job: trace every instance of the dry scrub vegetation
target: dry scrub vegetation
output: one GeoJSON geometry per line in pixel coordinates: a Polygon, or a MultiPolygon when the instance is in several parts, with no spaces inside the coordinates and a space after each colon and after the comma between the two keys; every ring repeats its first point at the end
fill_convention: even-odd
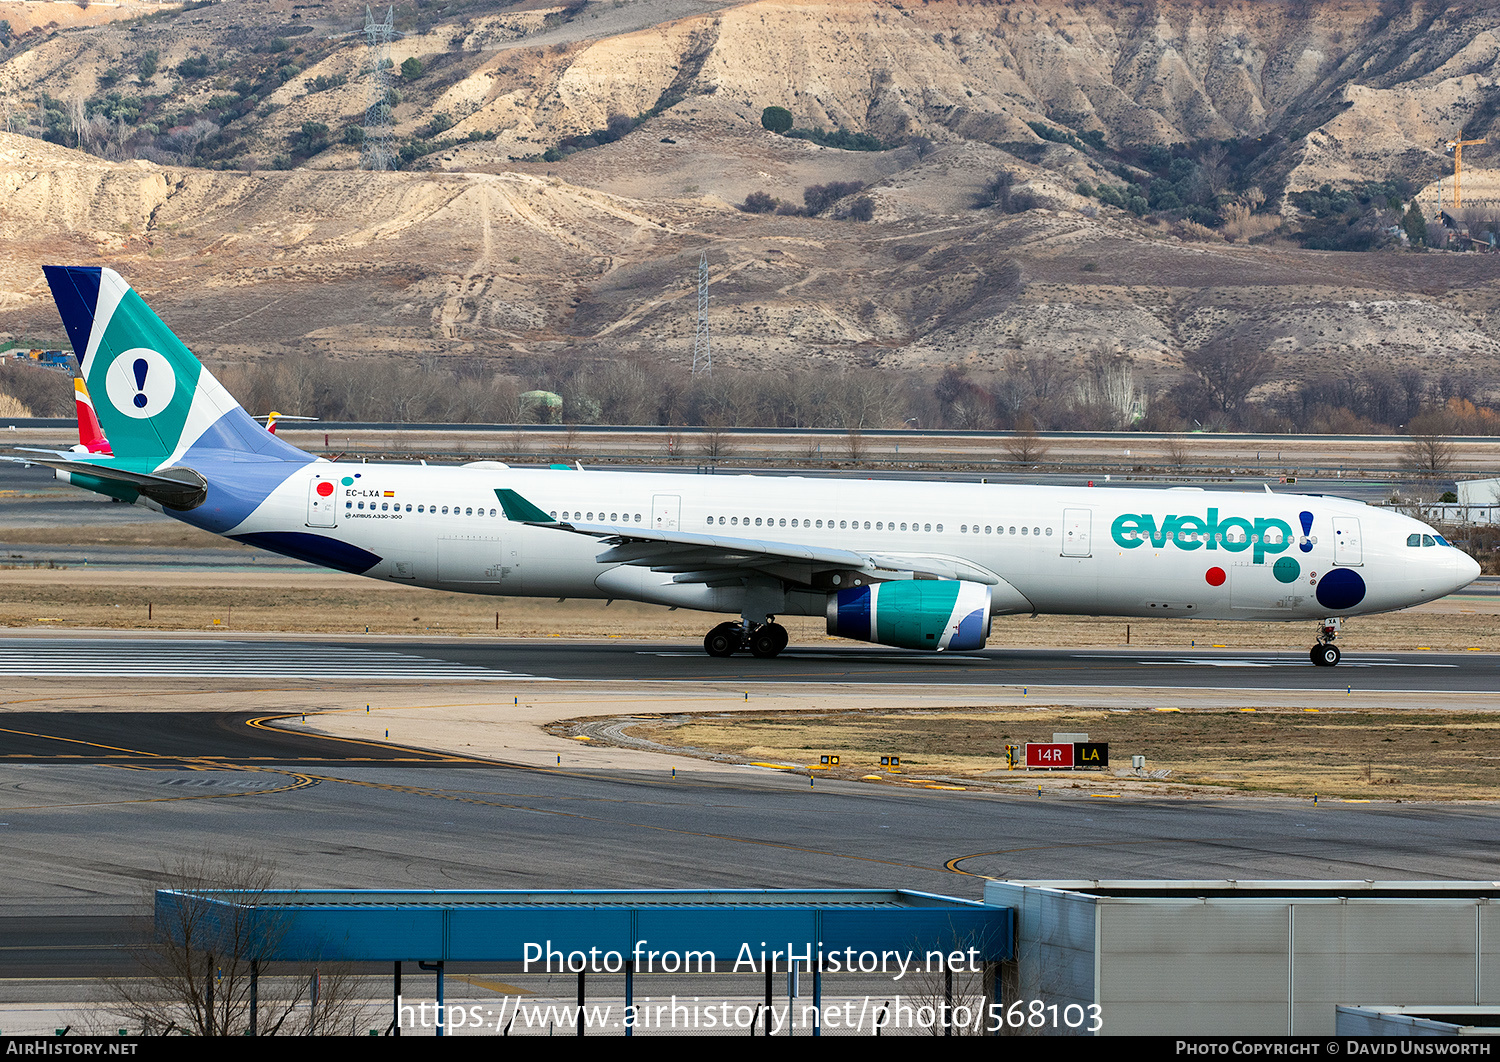
{"type": "Polygon", "coordinates": [[[1455,711],[1263,708],[1252,710],[1082,710],[1041,705],[1031,708],[842,711],[767,715],[703,716],[644,722],[629,732],[662,744],[730,754],[751,762],[814,765],[824,753],[840,755],[839,777],[856,778],[876,773],[889,782],[956,781],[1054,786],[1116,786],[1114,773],[1129,766],[1131,755],[1146,755],[1148,771],[1170,770],[1168,779],[1149,788],[1170,792],[1202,787],[1216,790],[1385,800],[1500,799],[1500,714],[1455,711]],[[1025,772],[1006,769],[1006,745],[1050,741],[1054,732],[1087,732],[1091,741],[1109,742],[1112,767],[1104,772],[1025,772]],[[886,772],[880,767],[881,755],[901,757],[901,770],[886,772]]]}

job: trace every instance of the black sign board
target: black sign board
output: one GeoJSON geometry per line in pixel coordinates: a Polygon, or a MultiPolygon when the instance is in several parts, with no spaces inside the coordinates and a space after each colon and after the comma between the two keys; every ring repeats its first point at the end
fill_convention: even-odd
{"type": "Polygon", "coordinates": [[[1108,767],[1108,742],[1082,742],[1074,744],[1074,761],[1073,766],[1077,768],[1100,767],[1108,767]]]}

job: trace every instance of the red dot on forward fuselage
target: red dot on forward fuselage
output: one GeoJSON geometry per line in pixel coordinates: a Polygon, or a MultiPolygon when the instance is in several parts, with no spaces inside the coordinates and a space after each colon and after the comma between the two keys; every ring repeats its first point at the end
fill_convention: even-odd
{"type": "Polygon", "coordinates": [[[330,482],[324,481],[319,483],[316,489],[320,496],[326,497],[332,494],[334,490],[334,485],[330,482]]]}

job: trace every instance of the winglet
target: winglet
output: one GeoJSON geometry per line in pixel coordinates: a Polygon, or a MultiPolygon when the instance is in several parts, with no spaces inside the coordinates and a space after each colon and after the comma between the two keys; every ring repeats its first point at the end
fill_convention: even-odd
{"type": "Polygon", "coordinates": [[[496,488],[495,493],[508,520],[515,522],[555,525],[557,521],[525,499],[514,490],[501,488],[496,488]]]}

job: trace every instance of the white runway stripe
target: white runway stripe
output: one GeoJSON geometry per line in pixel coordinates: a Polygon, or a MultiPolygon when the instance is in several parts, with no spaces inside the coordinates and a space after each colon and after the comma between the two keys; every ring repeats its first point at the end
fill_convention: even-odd
{"type": "Polygon", "coordinates": [[[256,679],[357,679],[361,681],[453,681],[546,680],[533,675],[394,652],[317,644],[228,642],[204,640],[182,641],[0,639],[0,676],[31,677],[170,677],[256,679]]]}

